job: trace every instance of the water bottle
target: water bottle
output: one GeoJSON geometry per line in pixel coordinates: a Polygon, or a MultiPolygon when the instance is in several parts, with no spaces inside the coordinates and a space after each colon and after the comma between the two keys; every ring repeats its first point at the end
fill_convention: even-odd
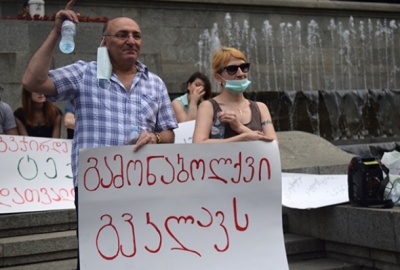
{"type": "Polygon", "coordinates": [[[68,54],[74,51],[75,45],[74,41],[74,37],[76,33],[76,27],[75,23],[69,20],[64,20],[61,31],[61,40],[59,44],[59,47],[62,52],[68,54]]]}
{"type": "Polygon", "coordinates": [[[135,144],[138,139],[140,135],[138,129],[138,127],[136,126],[132,126],[128,140],[127,144],[135,144]]]}
{"type": "Polygon", "coordinates": [[[220,122],[218,118],[218,113],[213,124],[211,128],[211,134],[210,138],[213,139],[224,139],[225,131],[225,127],[224,123],[220,122]]]}

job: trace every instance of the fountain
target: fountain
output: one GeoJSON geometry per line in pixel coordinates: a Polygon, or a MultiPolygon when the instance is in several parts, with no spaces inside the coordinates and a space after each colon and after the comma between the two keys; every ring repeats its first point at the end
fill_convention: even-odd
{"type": "MultiPolygon", "coordinates": [[[[311,20],[306,24],[300,21],[292,22],[283,22],[273,26],[269,20],[264,20],[263,25],[251,27],[248,21],[236,22],[228,12],[221,27],[215,22],[211,30],[205,29],[199,40],[199,60],[196,64],[200,70],[211,77],[211,58],[214,51],[222,45],[240,49],[252,64],[249,79],[256,82],[250,86],[247,95],[250,99],[261,101],[268,105],[277,131],[298,130],[313,133],[337,144],[399,140],[400,128],[396,121],[400,116],[400,93],[397,89],[398,82],[397,73],[399,69],[396,62],[398,38],[398,25],[395,20],[379,19],[355,19],[350,17],[347,23],[331,18],[325,29],[321,29],[316,20],[311,20]]],[[[219,86],[213,85],[214,92],[218,92],[219,86]]]]}

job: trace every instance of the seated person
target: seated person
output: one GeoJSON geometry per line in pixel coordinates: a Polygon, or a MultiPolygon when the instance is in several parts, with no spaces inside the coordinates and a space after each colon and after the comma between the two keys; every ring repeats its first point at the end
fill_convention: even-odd
{"type": "Polygon", "coordinates": [[[14,112],[15,120],[17,124],[17,128],[19,135],[26,136],[56,138],[60,138],[61,132],[61,121],[62,113],[59,108],[50,102],[48,102],[43,94],[32,93],[23,88],[22,93],[22,107],[19,108],[14,112]]]}
{"type": "Polygon", "coordinates": [[[178,123],[184,122],[197,119],[196,118],[198,107],[201,101],[206,100],[212,97],[211,84],[207,76],[199,72],[195,72],[188,80],[186,83],[187,93],[177,98],[172,101],[172,106],[174,110],[178,123]]]}
{"type": "MultiPolygon", "coordinates": [[[[0,100],[0,135],[4,134],[9,135],[18,135],[17,129],[16,128],[16,124],[11,107],[6,103],[0,100]]],[[[2,88],[0,88],[0,93],[1,95],[2,88]]]]}
{"type": "Polygon", "coordinates": [[[277,136],[273,126],[270,113],[267,107],[264,103],[252,101],[245,98],[243,93],[249,85],[248,74],[250,66],[242,52],[234,48],[225,47],[215,52],[212,60],[212,66],[214,78],[221,87],[221,92],[217,96],[202,103],[199,106],[193,138],[193,142],[217,142],[224,141],[229,142],[240,141],[259,140],[268,141],[277,140],[277,136]]]}
{"type": "Polygon", "coordinates": [[[69,102],[68,102],[65,108],[64,123],[64,125],[67,129],[67,138],[69,139],[73,139],[74,135],[75,123],[75,111],[74,106],[71,101],[69,102]]]}

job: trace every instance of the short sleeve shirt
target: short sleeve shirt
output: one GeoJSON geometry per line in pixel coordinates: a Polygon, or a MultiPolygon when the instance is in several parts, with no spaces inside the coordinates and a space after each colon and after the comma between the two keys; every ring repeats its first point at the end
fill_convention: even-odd
{"type": "Polygon", "coordinates": [[[6,131],[11,129],[16,128],[16,124],[12,109],[11,108],[8,104],[1,101],[0,102],[0,134],[5,134],[6,131]]]}
{"type": "Polygon", "coordinates": [[[46,96],[49,101],[75,100],[75,117],[76,121],[72,153],[72,168],[75,186],[77,186],[78,174],[78,161],[79,149],[123,145],[128,139],[132,126],[137,126],[140,132],[158,132],[178,128],[177,122],[165,84],[159,77],[149,71],[145,65],[137,61],[136,66],[138,71],[128,92],[113,72],[110,81],[104,80],[98,80],[96,73],[98,63],[79,61],[75,63],[49,72],[58,92],[57,96],[46,96]]]}

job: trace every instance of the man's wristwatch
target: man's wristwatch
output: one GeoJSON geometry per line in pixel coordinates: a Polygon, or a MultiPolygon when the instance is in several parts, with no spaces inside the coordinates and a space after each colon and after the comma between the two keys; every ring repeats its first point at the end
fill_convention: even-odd
{"type": "Polygon", "coordinates": [[[159,133],[154,133],[154,134],[156,137],[156,143],[158,144],[162,142],[161,137],[159,133]]]}

